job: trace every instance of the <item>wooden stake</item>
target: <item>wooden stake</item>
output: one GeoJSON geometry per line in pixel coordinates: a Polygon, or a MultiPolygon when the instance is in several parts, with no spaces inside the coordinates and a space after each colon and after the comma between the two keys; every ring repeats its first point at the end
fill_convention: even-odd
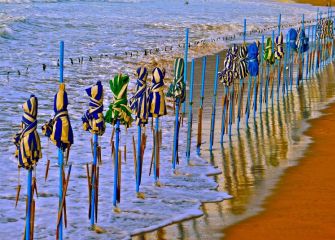
{"type": "Polygon", "coordinates": [[[48,174],[50,165],[50,160],[48,159],[47,161],[45,175],[45,183],[47,179],[48,178],[48,174]]]}
{"type": "Polygon", "coordinates": [[[87,162],[86,165],[86,169],[87,177],[88,185],[89,201],[89,210],[88,217],[90,220],[91,210],[91,179],[89,171],[89,166],[87,162]]]}
{"type": "Polygon", "coordinates": [[[202,117],[203,109],[201,108],[199,108],[198,117],[198,127],[197,142],[197,148],[200,148],[201,144],[202,134],[202,117]]]}
{"type": "Polygon", "coordinates": [[[21,186],[20,184],[19,184],[16,189],[17,190],[16,194],[16,198],[15,209],[17,206],[20,194],[21,186]]]}
{"type": "Polygon", "coordinates": [[[56,238],[57,240],[59,237],[59,226],[63,210],[63,206],[64,204],[67,191],[68,184],[69,182],[70,176],[72,165],[69,165],[68,173],[65,186],[64,185],[63,192],[62,201],[61,201],[58,213],[57,225],[56,238]]]}
{"type": "Polygon", "coordinates": [[[36,200],[32,199],[31,210],[30,226],[30,239],[33,240],[34,238],[34,227],[35,211],[35,201],[36,200]]]}
{"type": "Polygon", "coordinates": [[[134,165],[134,174],[136,180],[137,178],[137,166],[136,155],[136,151],[135,138],[136,137],[132,136],[133,149],[134,165]]]}

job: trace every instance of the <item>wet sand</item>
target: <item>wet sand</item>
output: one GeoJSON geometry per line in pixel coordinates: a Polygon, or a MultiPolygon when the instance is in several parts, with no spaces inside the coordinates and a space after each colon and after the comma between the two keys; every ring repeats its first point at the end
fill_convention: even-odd
{"type": "Polygon", "coordinates": [[[334,0],[328,1],[330,0],[295,0],[293,1],[299,3],[303,3],[310,4],[320,6],[329,6],[326,4],[331,3],[332,6],[334,4],[334,0]]]}
{"type": "Polygon", "coordinates": [[[334,227],[335,219],[335,187],[334,189],[335,176],[334,172],[335,166],[335,159],[333,145],[333,141],[335,137],[335,104],[332,104],[329,108],[324,111],[325,115],[320,118],[311,121],[312,127],[308,130],[306,134],[312,137],[314,141],[309,148],[305,156],[300,160],[300,164],[287,170],[285,174],[276,187],[274,194],[267,199],[264,205],[265,211],[259,215],[242,222],[225,230],[226,235],[225,239],[250,239],[250,235],[255,239],[335,239],[335,231],[334,227]]]}

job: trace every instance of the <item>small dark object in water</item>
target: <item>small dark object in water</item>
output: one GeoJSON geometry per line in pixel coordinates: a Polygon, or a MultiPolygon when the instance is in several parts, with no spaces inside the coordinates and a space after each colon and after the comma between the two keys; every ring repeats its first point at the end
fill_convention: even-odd
{"type": "Polygon", "coordinates": [[[60,66],[59,59],[57,61],[57,66],[59,67],[60,66]]]}
{"type": "Polygon", "coordinates": [[[89,57],[89,61],[92,61],[93,59],[90,55],[89,57]]]}
{"type": "Polygon", "coordinates": [[[46,64],[42,64],[43,70],[44,72],[46,69],[46,64]]]}
{"type": "Polygon", "coordinates": [[[73,60],[74,59],[70,58],[71,65],[73,65],[73,60]]]}
{"type": "Polygon", "coordinates": [[[189,3],[189,1],[187,0],[185,1],[185,5],[188,5],[189,3]]]}
{"type": "Polygon", "coordinates": [[[17,72],[20,77],[21,73],[19,69],[17,72]]]}
{"type": "Polygon", "coordinates": [[[145,57],[147,54],[147,50],[145,48],[144,53],[145,57]]]}

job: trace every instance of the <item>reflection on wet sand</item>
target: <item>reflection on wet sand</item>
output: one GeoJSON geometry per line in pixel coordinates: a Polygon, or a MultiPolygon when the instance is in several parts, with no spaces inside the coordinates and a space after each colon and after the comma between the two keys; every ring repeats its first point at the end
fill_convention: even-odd
{"type": "MultiPolygon", "coordinates": [[[[334,67],[330,65],[323,73],[310,80],[303,81],[298,90],[293,87],[293,91],[280,97],[279,105],[275,99],[274,104],[270,100],[268,109],[263,108],[262,114],[257,113],[256,120],[249,122],[249,127],[240,128],[239,135],[236,131],[231,138],[226,138],[221,148],[218,142],[219,134],[215,135],[216,141],[212,152],[208,152],[209,126],[209,120],[204,118],[203,131],[203,138],[205,142],[202,146],[201,155],[221,170],[222,174],[214,176],[215,181],[219,184],[218,191],[226,191],[235,198],[216,203],[207,203],[202,206],[203,216],[198,218],[171,225],[157,231],[146,233],[132,237],[134,239],[219,239],[223,236],[222,229],[255,214],[261,210],[261,204],[265,197],[270,194],[280,176],[287,167],[295,165],[297,160],[310,141],[308,137],[302,134],[307,125],[305,120],[319,116],[318,112],[335,94],[333,90],[335,86],[334,67]]],[[[210,112],[210,99],[213,83],[213,71],[209,70],[206,79],[206,86],[204,116],[208,116],[210,112]]],[[[196,65],[196,76],[200,77],[200,60],[196,65]]],[[[213,69],[213,59],[208,58],[208,68],[213,69]]],[[[221,125],[219,113],[217,117],[216,129],[221,125]]],[[[222,86],[217,96],[222,96],[222,86]]],[[[195,110],[199,103],[195,102],[195,110]]],[[[198,84],[201,79],[197,79],[198,84]]]]}

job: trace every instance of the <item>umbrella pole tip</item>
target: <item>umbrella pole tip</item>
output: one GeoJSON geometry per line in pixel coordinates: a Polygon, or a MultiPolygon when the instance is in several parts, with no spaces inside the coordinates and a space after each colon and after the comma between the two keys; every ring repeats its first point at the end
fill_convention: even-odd
{"type": "Polygon", "coordinates": [[[120,208],[116,206],[116,207],[113,208],[113,212],[118,214],[121,213],[121,209],[120,208]]]}
{"type": "Polygon", "coordinates": [[[154,185],[157,187],[162,187],[162,185],[158,179],[157,182],[156,180],[154,185]]]}
{"type": "Polygon", "coordinates": [[[136,197],[140,199],[145,199],[145,194],[141,192],[137,192],[139,193],[136,193],[136,197]]]}

